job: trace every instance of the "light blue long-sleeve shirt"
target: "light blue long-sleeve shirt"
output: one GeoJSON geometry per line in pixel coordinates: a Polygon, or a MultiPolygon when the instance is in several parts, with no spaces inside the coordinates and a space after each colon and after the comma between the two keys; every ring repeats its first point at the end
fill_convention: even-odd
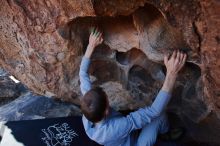
{"type": "MultiPolygon", "coordinates": [[[[115,111],[111,108],[110,114],[104,119],[101,122],[94,124],[88,120],[87,120],[85,116],[83,116],[83,122],[84,128],[89,138],[90,138],[98,143],[102,145],[109,146],[134,146],[136,142],[136,141],[132,134],[133,131],[142,128],[160,115],[164,110],[169,101],[171,96],[170,94],[166,92],[161,90],[158,94],[152,105],[147,107],[141,108],[137,111],[133,112],[126,116],[121,115],[120,113],[115,111]]],[[[80,73],[79,71],[80,80],[81,84],[80,85],[81,91],[83,95],[91,89],[91,82],[89,77],[88,70],[90,63],[90,59],[83,57],[80,67],[80,73]]]]}

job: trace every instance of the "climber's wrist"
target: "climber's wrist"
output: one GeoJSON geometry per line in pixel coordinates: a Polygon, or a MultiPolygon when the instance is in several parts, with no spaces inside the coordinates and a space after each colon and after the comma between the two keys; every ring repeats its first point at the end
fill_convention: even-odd
{"type": "Polygon", "coordinates": [[[91,56],[93,52],[93,50],[95,49],[91,48],[92,47],[88,45],[84,56],[87,58],[91,58],[91,56]]]}
{"type": "Polygon", "coordinates": [[[92,52],[95,48],[95,45],[94,44],[90,44],[90,42],[87,47],[87,50],[92,50],[92,52]]]}
{"type": "Polygon", "coordinates": [[[177,78],[178,74],[179,73],[173,72],[171,72],[167,71],[166,78],[174,80],[177,78]]]}
{"type": "Polygon", "coordinates": [[[177,75],[167,73],[165,80],[163,85],[162,90],[167,92],[170,93],[171,93],[174,87],[174,86],[176,79],[177,75]]]}

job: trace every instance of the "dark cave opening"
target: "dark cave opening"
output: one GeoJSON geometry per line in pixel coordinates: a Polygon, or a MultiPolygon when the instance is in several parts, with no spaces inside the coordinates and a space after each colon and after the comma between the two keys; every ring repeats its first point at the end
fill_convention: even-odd
{"type": "Polygon", "coordinates": [[[90,68],[90,73],[96,77],[96,81],[95,84],[99,84],[109,81],[115,81],[120,80],[120,69],[115,62],[108,60],[93,60],[90,68]]]}
{"type": "Polygon", "coordinates": [[[139,66],[136,65],[134,66],[130,69],[128,78],[129,82],[129,90],[133,90],[135,88],[139,88],[137,89],[141,91],[142,92],[150,92],[150,90],[155,81],[151,76],[151,74],[146,70],[139,66]]]}
{"type": "Polygon", "coordinates": [[[138,63],[136,64],[141,64],[139,63],[147,59],[146,55],[140,50],[135,48],[132,48],[132,49],[126,52],[121,52],[117,51],[115,55],[115,58],[118,63],[122,65],[133,66],[131,65],[138,63]]]}

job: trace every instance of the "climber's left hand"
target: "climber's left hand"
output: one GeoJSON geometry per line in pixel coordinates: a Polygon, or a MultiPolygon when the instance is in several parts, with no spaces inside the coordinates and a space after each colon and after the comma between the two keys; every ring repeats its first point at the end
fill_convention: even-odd
{"type": "Polygon", "coordinates": [[[94,48],[99,45],[103,42],[102,32],[97,28],[92,28],[91,35],[90,33],[89,40],[89,46],[92,48],[94,48]]]}
{"type": "Polygon", "coordinates": [[[97,28],[93,28],[89,37],[89,43],[87,47],[86,54],[85,52],[85,57],[90,58],[95,48],[96,47],[102,43],[103,41],[102,32],[97,28]]]}

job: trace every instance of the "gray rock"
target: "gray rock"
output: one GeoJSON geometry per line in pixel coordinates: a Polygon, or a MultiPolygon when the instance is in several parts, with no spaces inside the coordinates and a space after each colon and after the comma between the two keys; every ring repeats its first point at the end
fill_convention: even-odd
{"type": "Polygon", "coordinates": [[[0,69],[0,105],[6,104],[7,103],[13,100],[21,95],[26,92],[27,92],[27,90],[25,86],[20,83],[16,83],[9,77],[10,75],[2,69],[0,69]]]}
{"type": "Polygon", "coordinates": [[[3,121],[13,121],[22,120],[39,119],[46,118],[59,117],[63,117],[75,115],[80,115],[80,111],[78,107],[72,104],[68,103],[64,103],[59,101],[55,101],[54,99],[36,95],[30,92],[29,92],[24,95],[21,96],[8,104],[4,105],[0,107],[0,120],[3,121]]]}

